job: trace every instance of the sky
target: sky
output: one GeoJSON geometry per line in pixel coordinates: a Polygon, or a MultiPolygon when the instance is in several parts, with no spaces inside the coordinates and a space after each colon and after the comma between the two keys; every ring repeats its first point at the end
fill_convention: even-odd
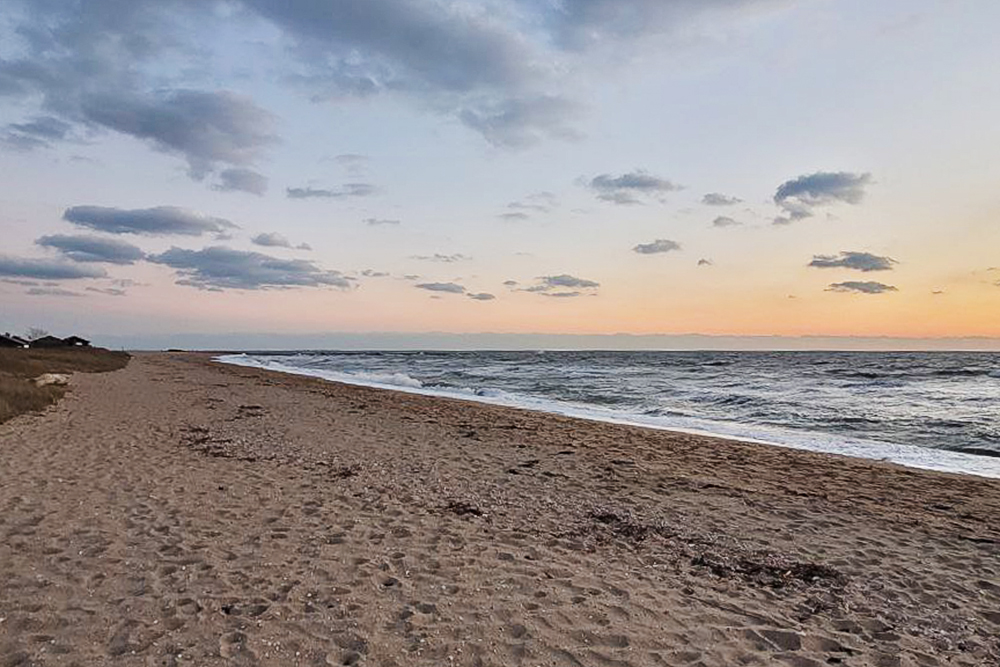
{"type": "Polygon", "coordinates": [[[371,0],[6,0],[0,13],[0,330],[22,332],[29,326],[151,346],[183,334],[218,343],[323,333],[392,335],[403,346],[423,333],[703,335],[734,337],[913,339],[1000,339],[1000,53],[1000,4],[992,0],[371,0]]]}

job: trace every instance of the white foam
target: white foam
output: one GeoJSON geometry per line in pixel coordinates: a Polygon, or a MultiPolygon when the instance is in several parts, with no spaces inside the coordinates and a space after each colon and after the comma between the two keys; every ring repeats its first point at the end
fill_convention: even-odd
{"type": "MultiPolygon", "coordinates": [[[[374,387],[396,389],[418,389],[423,386],[420,381],[404,373],[339,372],[298,366],[293,366],[270,360],[262,360],[244,353],[235,355],[225,355],[213,359],[228,364],[273,370],[287,373],[317,377],[331,381],[374,387]]],[[[296,355],[308,359],[307,355],[296,355]]]]}
{"type": "Polygon", "coordinates": [[[445,389],[425,386],[418,380],[403,373],[384,374],[364,372],[344,372],[290,365],[267,357],[255,357],[245,354],[216,356],[215,361],[240,366],[265,369],[355,385],[402,391],[421,395],[452,398],[556,414],[583,419],[664,430],[867,459],[882,460],[908,467],[1000,479],[1000,459],[946,450],[842,437],[837,435],[700,419],[691,417],[642,415],[585,405],[562,402],[515,394],[497,389],[445,389]]]}

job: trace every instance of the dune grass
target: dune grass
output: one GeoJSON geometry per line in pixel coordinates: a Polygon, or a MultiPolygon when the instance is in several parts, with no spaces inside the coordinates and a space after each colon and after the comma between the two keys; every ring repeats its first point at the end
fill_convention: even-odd
{"type": "Polygon", "coordinates": [[[64,395],[66,388],[52,385],[37,388],[31,380],[45,373],[106,372],[123,368],[131,358],[126,352],[115,352],[100,348],[54,348],[50,349],[0,349],[0,424],[23,413],[42,411],[57,401],[64,395]]]}
{"type": "Polygon", "coordinates": [[[18,415],[30,412],[40,412],[57,401],[65,394],[65,387],[50,386],[38,387],[28,380],[4,375],[0,375],[0,424],[18,415]]]}

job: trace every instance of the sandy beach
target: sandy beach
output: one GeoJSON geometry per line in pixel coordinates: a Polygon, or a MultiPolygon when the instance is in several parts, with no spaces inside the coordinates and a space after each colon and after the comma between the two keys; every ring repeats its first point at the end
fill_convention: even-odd
{"type": "Polygon", "coordinates": [[[0,428],[0,665],[396,665],[721,666],[725,665],[860,666],[1000,665],[1000,481],[919,471],[879,463],[346,385],[213,363],[207,354],[138,354],[123,371],[73,375],[68,395],[44,414],[19,416],[0,428]]]}

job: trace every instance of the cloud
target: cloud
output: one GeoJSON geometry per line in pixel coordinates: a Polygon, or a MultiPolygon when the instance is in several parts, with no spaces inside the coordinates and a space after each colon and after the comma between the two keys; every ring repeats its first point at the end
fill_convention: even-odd
{"type": "Polygon", "coordinates": [[[846,281],[846,282],[830,284],[826,291],[843,292],[850,292],[868,294],[878,294],[898,291],[896,287],[873,281],[846,281]]]}
{"type": "Polygon", "coordinates": [[[206,233],[222,234],[229,230],[237,228],[235,224],[220,218],[209,217],[183,208],[168,206],[130,210],[99,206],[74,206],[64,212],[63,219],[74,224],[103,232],[116,234],[157,235],[178,235],[199,236],[206,233]]]}
{"type": "Polygon", "coordinates": [[[0,255],[0,276],[16,278],[23,278],[45,280],[61,280],[106,277],[106,272],[101,268],[60,260],[28,258],[22,258],[4,255],[0,255]]]}
{"type": "Polygon", "coordinates": [[[386,277],[390,276],[389,272],[377,271],[370,269],[365,270],[361,271],[361,275],[365,277],[375,278],[386,277]]]}
{"type": "Polygon", "coordinates": [[[13,150],[26,152],[37,149],[50,147],[50,143],[29,135],[12,132],[4,132],[0,137],[0,146],[13,150]]]}
{"type": "Polygon", "coordinates": [[[25,294],[36,296],[51,296],[74,297],[80,297],[84,296],[83,294],[62,288],[54,287],[32,287],[25,291],[25,294]]]}
{"type": "Polygon", "coordinates": [[[299,287],[320,287],[327,286],[345,289],[351,287],[351,281],[340,272],[320,269],[313,262],[299,259],[285,260],[256,252],[240,251],[221,246],[212,246],[197,251],[172,247],[164,253],[148,256],[149,261],[176,269],[180,277],[176,283],[214,291],[229,289],[254,290],[299,287]]]}
{"type": "Polygon", "coordinates": [[[453,282],[431,282],[429,283],[420,283],[415,285],[416,288],[436,292],[442,292],[458,294],[462,294],[466,291],[465,287],[453,282]]]}
{"type": "Polygon", "coordinates": [[[397,219],[387,219],[371,218],[367,218],[362,221],[369,226],[393,226],[401,224],[401,221],[397,219]]]}
{"type": "Polygon", "coordinates": [[[844,268],[857,270],[865,272],[892,270],[893,266],[897,261],[887,256],[879,256],[866,252],[844,251],[837,255],[815,255],[808,266],[818,268],[844,268]]]}
{"type": "Polygon", "coordinates": [[[493,300],[497,297],[490,293],[481,292],[479,293],[471,293],[465,294],[468,298],[479,301],[487,301],[493,300]]]}
{"type": "Polygon", "coordinates": [[[266,192],[268,185],[268,178],[250,169],[240,168],[231,168],[222,171],[219,175],[220,182],[212,187],[216,190],[225,192],[234,191],[242,191],[260,196],[266,192]]]}
{"type": "Polygon", "coordinates": [[[616,176],[606,174],[598,175],[587,182],[588,187],[594,191],[598,199],[620,205],[629,205],[642,204],[646,199],[682,189],[681,187],[665,179],[650,174],[642,169],[616,176]]]}
{"type": "Polygon", "coordinates": [[[233,68],[245,65],[230,32],[245,30],[256,56],[259,34],[284,47],[268,65],[313,102],[386,94],[464,124],[497,146],[520,147],[548,138],[570,139],[578,135],[572,124],[580,106],[566,91],[580,90],[598,61],[628,62],[633,53],[648,54],[651,48],[638,38],[670,35],[703,16],[711,17],[712,29],[751,7],[785,4],[767,0],[582,0],[498,2],[491,0],[433,2],[421,0],[202,0],[89,0],[80,3],[51,0],[8,0],[4,27],[11,36],[0,65],[0,93],[87,131],[109,130],[133,136],[185,159],[195,179],[226,168],[249,168],[274,138],[271,115],[231,92],[182,88],[179,83],[194,81],[213,87],[233,68]]]}
{"type": "Polygon", "coordinates": [[[464,124],[480,132],[488,142],[497,146],[511,148],[525,148],[536,144],[545,138],[575,140],[582,137],[566,122],[579,114],[579,106],[567,99],[552,95],[542,95],[534,97],[506,99],[485,107],[463,109],[458,116],[464,124]]]}
{"type": "Polygon", "coordinates": [[[502,214],[498,217],[510,219],[527,219],[529,213],[548,213],[558,206],[558,199],[552,192],[544,191],[530,194],[519,200],[510,202],[507,207],[513,212],[502,214]],[[520,213],[522,217],[516,215],[520,213]]]}
{"type": "Polygon", "coordinates": [[[374,185],[367,183],[348,183],[336,189],[321,189],[309,187],[297,188],[286,188],[286,196],[291,199],[326,198],[332,198],[336,199],[354,197],[366,197],[378,192],[374,185]]]}
{"type": "Polygon", "coordinates": [[[678,251],[682,248],[677,242],[666,239],[657,239],[651,243],[639,244],[633,247],[633,251],[640,254],[656,254],[674,251],[678,251]]]}
{"type": "Polygon", "coordinates": [[[146,287],[150,284],[136,281],[132,279],[124,278],[126,279],[111,279],[110,283],[119,287],[146,287]]]}
{"type": "Polygon", "coordinates": [[[562,274],[553,276],[545,276],[540,279],[544,285],[551,287],[586,288],[595,288],[599,287],[599,283],[591,280],[579,278],[568,274],[562,274]]]}
{"type": "Polygon", "coordinates": [[[51,148],[53,143],[66,139],[72,129],[72,125],[52,116],[38,116],[28,122],[22,123],[12,123],[5,126],[0,134],[0,143],[16,150],[32,150],[38,148],[51,148]]]}
{"type": "MultiPolygon", "coordinates": [[[[37,281],[28,280],[9,278],[0,278],[0,282],[8,284],[11,284],[23,286],[38,286],[42,284],[37,281]]],[[[50,286],[57,285],[57,283],[49,283],[50,286]]]]}
{"type": "Polygon", "coordinates": [[[444,263],[454,263],[456,262],[470,260],[471,257],[458,253],[454,254],[448,254],[436,253],[432,255],[421,255],[411,256],[411,259],[444,263]]]}
{"type": "Polygon", "coordinates": [[[300,250],[311,251],[312,247],[308,243],[303,243],[293,246],[287,238],[277,233],[261,233],[251,238],[253,244],[265,247],[280,247],[300,250]]]}
{"type": "Polygon", "coordinates": [[[404,94],[425,108],[455,118],[497,146],[523,147],[545,137],[568,138],[576,135],[566,122],[577,105],[551,90],[556,82],[552,56],[546,57],[544,40],[531,40],[513,11],[466,3],[430,3],[407,0],[329,0],[320,4],[312,0],[288,0],[279,4],[266,0],[243,0],[243,4],[274,24],[294,45],[302,75],[296,78],[314,100],[369,96],[381,93],[404,94]]]}
{"type": "Polygon", "coordinates": [[[314,99],[370,96],[382,93],[405,94],[435,112],[454,117],[495,145],[507,147],[527,146],[544,138],[571,139],[578,136],[571,124],[580,107],[558,89],[573,87],[567,79],[593,68],[586,52],[602,47],[627,55],[636,48],[637,36],[668,33],[711,11],[738,16],[744,7],[766,5],[771,0],[706,0],[702,2],[654,0],[563,0],[559,2],[421,2],[410,0],[325,0],[288,0],[279,4],[268,0],[244,0],[244,4],[277,26],[294,45],[303,75],[299,78],[314,99]]]}
{"type": "Polygon", "coordinates": [[[530,217],[528,214],[520,211],[512,211],[499,214],[497,217],[506,221],[523,221],[529,219],[530,217]]]}
{"type": "Polygon", "coordinates": [[[0,94],[36,107],[47,115],[7,129],[6,139],[25,145],[32,143],[38,148],[67,138],[75,127],[92,136],[108,130],[143,140],[159,151],[177,155],[187,161],[189,176],[199,180],[220,167],[247,167],[260,157],[262,150],[276,141],[273,117],[247,97],[223,90],[197,90],[163,85],[179,78],[170,67],[196,69],[200,58],[208,68],[206,44],[197,42],[190,21],[195,17],[200,27],[220,18],[218,3],[206,2],[89,0],[85,3],[11,0],[12,9],[4,17],[8,43],[13,46],[0,61],[0,94]]]}
{"type": "Polygon", "coordinates": [[[661,42],[664,36],[677,30],[680,26],[706,15],[717,24],[724,13],[735,15],[747,9],[775,3],[765,0],[700,0],[695,2],[656,0],[564,0],[557,3],[539,3],[548,10],[545,19],[552,39],[565,49],[577,51],[590,51],[600,48],[618,50],[641,44],[644,37],[658,37],[661,42]]]}
{"type": "Polygon", "coordinates": [[[524,57],[524,43],[487,14],[468,11],[466,7],[395,0],[369,0],[359,3],[348,0],[330,0],[320,3],[309,0],[287,0],[279,4],[265,0],[245,0],[244,4],[282,28],[288,36],[297,40],[302,58],[323,63],[324,69],[353,75],[353,79],[366,78],[377,88],[418,88],[461,92],[487,85],[509,86],[530,75],[530,66],[524,57]]]}
{"type": "Polygon", "coordinates": [[[813,216],[816,207],[837,203],[858,204],[863,200],[867,186],[873,181],[870,174],[858,174],[847,172],[818,172],[787,181],[778,187],[774,196],[774,201],[786,214],[775,218],[774,224],[784,225],[813,216]]]}
{"type": "Polygon", "coordinates": [[[364,173],[370,159],[368,156],[359,154],[341,154],[335,156],[333,159],[349,174],[357,176],[364,173]]]}
{"type": "Polygon", "coordinates": [[[714,206],[728,206],[738,204],[742,202],[742,200],[736,197],[728,196],[717,192],[715,193],[708,193],[704,195],[701,201],[703,205],[714,206]]]}
{"type": "Polygon", "coordinates": [[[698,260],[697,265],[698,266],[712,266],[713,264],[713,260],[703,258],[698,260]]]}
{"type": "Polygon", "coordinates": [[[106,288],[86,287],[85,291],[97,293],[110,296],[124,296],[127,294],[125,290],[117,288],[106,288]]]}
{"type": "Polygon", "coordinates": [[[503,283],[504,286],[509,287],[513,287],[519,284],[518,281],[514,280],[505,280],[503,283]]]}
{"type": "Polygon", "coordinates": [[[871,174],[855,174],[847,172],[818,172],[788,181],[779,186],[774,197],[775,203],[779,203],[793,198],[812,206],[820,205],[839,201],[851,204],[861,203],[865,193],[865,188],[871,181],[871,174]]]}
{"type": "Polygon", "coordinates": [[[255,236],[251,239],[251,242],[256,245],[268,247],[276,247],[291,248],[292,246],[289,240],[280,234],[274,233],[262,233],[255,236]]]}
{"type": "MultiPolygon", "coordinates": [[[[561,297],[569,297],[582,296],[585,292],[591,294],[601,285],[595,281],[578,277],[568,274],[557,274],[559,275],[543,276],[539,277],[534,285],[517,289],[521,291],[540,294],[544,296],[561,297]]],[[[513,289],[517,281],[506,281],[504,284],[513,289]]]]}
{"type": "Polygon", "coordinates": [[[736,220],[732,218],[725,216],[719,216],[714,219],[712,223],[713,227],[720,228],[724,228],[736,226],[741,226],[743,223],[736,220]]]}
{"type": "Polygon", "coordinates": [[[144,258],[145,254],[139,247],[120,240],[84,235],[47,235],[37,239],[35,243],[40,246],[57,250],[66,257],[76,262],[93,263],[107,263],[123,265],[130,265],[144,258]]]}
{"type": "Polygon", "coordinates": [[[274,118],[246,97],[227,91],[175,90],[148,98],[120,92],[101,93],[85,97],[82,108],[87,121],[150,142],[157,150],[181,155],[187,162],[191,178],[200,180],[217,168],[219,164],[242,167],[252,164],[261,154],[263,149],[276,141],[273,131],[274,118]]]}

